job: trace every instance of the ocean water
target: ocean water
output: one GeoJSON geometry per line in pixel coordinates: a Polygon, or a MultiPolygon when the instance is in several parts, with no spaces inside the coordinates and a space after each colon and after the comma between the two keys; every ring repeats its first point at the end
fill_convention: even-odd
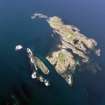
{"type": "Polygon", "coordinates": [[[105,103],[105,46],[104,48],[105,42],[105,1],[103,0],[51,0],[13,0],[0,0],[0,105],[8,105],[6,104],[12,105],[11,102],[15,100],[10,98],[13,94],[15,94],[19,103],[19,105],[104,105],[105,103]],[[80,29],[82,33],[86,34],[89,37],[95,38],[99,45],[98,45],[102,50],[102,55],[98,58],[94,58],[97,63],[101,66],[102,70],[95,73],[89,72],[92,70],[86,71],[83,67],[84,71],[76,73],[74,77],[74,83],[73,87],[69,87],[61,77],[55,72],[53,66],[49,62],[45,60],[45,55],[47,54],[53,43],[53,41],[50,36],[52,32],[47,23],[43,21],[35,20],[31,20],[30,16],[36,12],[40,12],[45,14],[49,16],[54,16],[54,15],[58,16],[62,18],[66,24],[72,24],[76,26],[80,29]],[[31,72],[31,68],[27,57],[25,52],[15,52],[14,48],[16,44],[21,44],[25,47],[30,47],[37,55],[41,57],[48,66],[52,73],[49,77],[52,83],[51,87],[47,88],[40,84],[36,81],[32,80],[30,76],[31,72]]]}

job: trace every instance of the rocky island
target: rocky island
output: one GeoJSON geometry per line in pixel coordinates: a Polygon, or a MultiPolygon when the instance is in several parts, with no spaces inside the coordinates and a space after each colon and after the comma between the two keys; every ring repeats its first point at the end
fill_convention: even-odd
{"type": "MultiPolygon", "coordinates": [[[[56,41],[58,37],[59,39],[59,40],[57,44],[54,45],[54,48],[53,46],[48,54],[47,53],[46,59],[54,66],[57,73],[67,81],[67,83],[71,85],[72,81],[71,83],[72,72],[76,70],[77,65],[79,65],[79,66],[84,63],[88,63],[90,60],[91,59],[89,55],[92,53],[97,54],[95,55],[100,56],[100,49],[97,48],[97,43],[94,39],[90,38],[89,39],[86,35],[82,34],[78,28],[72,25],[66,25],[62,20],[62,19],[57,16],[55,16],[49,17],[43,14],[39,13],[36,13],[30,18],[34,19],[38,18],[45,19],[45,20],[48,24],[51,29],[52,27],[53,34],[56,35],[56,41]],[[77,56],[78,56],[78,60],[74,57],[77,56]]],[[[55,37],[53,36],[52,36],[53,38],[55,37]]]]}

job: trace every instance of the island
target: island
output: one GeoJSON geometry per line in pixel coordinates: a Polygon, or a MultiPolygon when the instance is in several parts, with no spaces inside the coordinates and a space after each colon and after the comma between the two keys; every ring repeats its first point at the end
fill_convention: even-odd
{"type": "Polygon", "coordinates": [[[69,85],[73,84],[72,83],[72,74],[76,69],[76,67],[82,65],[80,64],[89,63],[91,60],[90,54],[92,53],[98,55],[96,56],[100,56],[100,49],[97,48],[97,42],[92,38],[88,38],[86,35],[82,34],[78,28],[72,25],[68,25],[64,23],[60,17],[56,16],[48,17],[48,16],[41,13],[36,13],[30,18],[34,19],[38,18],[43,19],[47,22],[50,28],[51,28],[54,35],[51,36],[54,38],[59,42],[53,46],[49,52],[46,57],[47,60],[54,66],[56,71],[60,76],[66,80],[69,85]],[[77,59],[76,57],[77,55],[77,59]]]}

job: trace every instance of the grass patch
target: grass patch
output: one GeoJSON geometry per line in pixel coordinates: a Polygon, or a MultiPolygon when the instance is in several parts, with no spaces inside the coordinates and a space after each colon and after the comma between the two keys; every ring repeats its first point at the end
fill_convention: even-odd
{"type": "Polygon", "coordinates": [[[62,63],[65,62],[65,55],[63,53],[59,53],[58,58],[62,63]]]}

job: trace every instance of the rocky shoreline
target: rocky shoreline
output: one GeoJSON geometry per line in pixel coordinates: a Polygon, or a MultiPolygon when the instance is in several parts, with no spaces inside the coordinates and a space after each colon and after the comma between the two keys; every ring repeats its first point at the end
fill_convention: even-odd
{"type": "MultiPolygon", "coordinates": [[[[97,48],[97,43],[94,39],[90,38],[89,38],[85,35],[79,32],[81,31],[76,27],[72,25],[66,25],[62,20],[62,19],[57,16],[55,16],[49,17],[43,14],[39,13],[35,13],[31,18],[33,19],[40,18],[45,20],[48,24],[51,29],[52,29],[54,35],[55,33],[56,35],[56,41],[58,37],[59,39],[59,43],[53,47],[46,57],[47,60],[54,66],[57,73],[59,74],[69,83],[69,78],[72,75],[71,72],[74,71],[77,65],[81,65],[81,63],[88,63],[91,59],[89,55],[89,54],[93,53],[97,55],[98,56],[100,56],[100,49],[97,48]],[[79,57],[78,62],[76,58],[75,60],[75,55],[79,57]],[[57,49],[59,50],[56,50],[57,49]]],[[[54,37],[53,35],[52,37],[54,37]]]]}

